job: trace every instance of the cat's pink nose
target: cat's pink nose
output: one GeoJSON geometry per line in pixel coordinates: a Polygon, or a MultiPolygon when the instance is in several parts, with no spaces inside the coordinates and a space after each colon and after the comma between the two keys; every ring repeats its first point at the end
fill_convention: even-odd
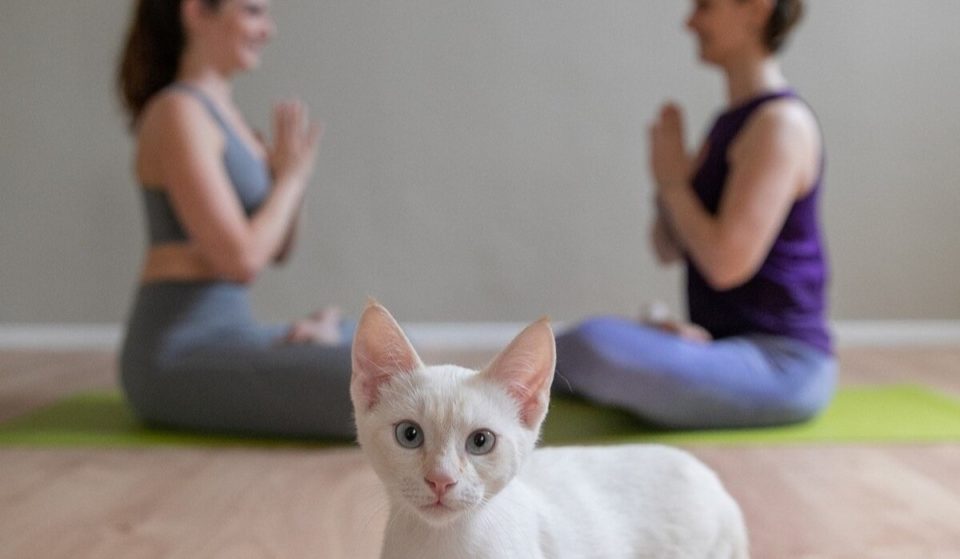
{"type": "Polygon", "coordinates": [[[424,478],[425,482],[429,485],[432,491],[436,494],[438,498],[443,496],[456,482],[451,476],[443,473],[431,473],[424,478]]]}

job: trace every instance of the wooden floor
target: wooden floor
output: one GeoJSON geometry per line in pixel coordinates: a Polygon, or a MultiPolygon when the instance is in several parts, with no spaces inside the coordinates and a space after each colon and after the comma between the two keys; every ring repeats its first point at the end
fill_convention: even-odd
{"type": "MultiPolygon", "coordinates": [[[[0,558],[84,559],[89,558],[375,558],[386,517],[384,496],[357,449],[315,450],[162,448],[140,450],[74,449],[45,450],[0,448],[0,558]]],[[[755,558],[800,558],[903,559],[960,558],[960,444],[806,446],[782,448],[688,447],[716,470],[745,511],[755,558]]],[[[0,351],[0,422],[79,390],[115,385],[113,356],[102,352],[20,352],[0,351]]],[[[848,349],[841,351],[841,380],[848,385],[914,381],[960,396],[960,347],[915,349],[848,349]]],[[[483,361],[485,355],[463,355],[458,361],[469,366],[483,361]]],[[[429,363],[445,356],[424,356],[429,363]]]]}

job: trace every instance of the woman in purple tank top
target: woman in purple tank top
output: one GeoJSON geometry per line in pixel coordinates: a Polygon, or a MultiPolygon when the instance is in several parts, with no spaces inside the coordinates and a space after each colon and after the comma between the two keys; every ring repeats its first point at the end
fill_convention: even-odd
{"type": "Polygon", "coordinates": [[[558,372],[561,378],[559,389],[630,410],[650,421],[667,427],[708,428],[785,424],[810,419],[828,403],[834,390],[836,365],[826,320],[827,260],[819,226],[818,203],[822,183],[823,151],[819,127],[812,112],[789,87],[775,56],[802,14],[802,0],[695,0],[686,25],[697,38],[700,59],[724,72],[729,106],[718,116],[698,155],[686,153],[681,109],[671,103],[663,107],[651,129],[651,169],[655,184],[656,213],[650,239],[662,264],[686,263],[689,323],[661,320],[642,324],[621,318],[607,317],[586,320],[558,338],[558,372]]]}

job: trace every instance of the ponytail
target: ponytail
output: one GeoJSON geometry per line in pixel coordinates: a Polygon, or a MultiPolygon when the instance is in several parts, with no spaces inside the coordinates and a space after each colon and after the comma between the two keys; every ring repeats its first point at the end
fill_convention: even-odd
{"type": "MultiPolygon", "coordinates": [[[[186,41],[181,15],[182,0],[139,0],[135,8],[134,16],[129,29],[119,63],[117,75],[117,85],[122,102],[133,123],[137,121],[146,105],[152,96],[175,80],[186,41]]],[[[207,7],[214,9],[219,5],[221,0],[202,0],[207,7]]]]}
{"type": "Polygon", "coordinates": [[[781,49],[790,33],[799,22],[804,12],[803,0],[776,0],[771,14],[764,31],[764,43],[771,53],[776,53],[781,49]]]}

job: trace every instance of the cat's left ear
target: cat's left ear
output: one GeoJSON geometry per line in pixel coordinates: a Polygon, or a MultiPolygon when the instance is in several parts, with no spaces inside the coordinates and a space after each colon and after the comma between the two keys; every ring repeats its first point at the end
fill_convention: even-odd
{"type": "Polygon", "coordinates": [[[503,385],[520,406],[521,421],[529,428],[535,430],[539,428],[547,412],[551,384],[553,379],[556,359],[556,351],[554,334],[547,318],[543,318],[524,329],[483,371],[482,375],[503,385]]]}
{"type": "Polygon", "coordinates": [[[412,345],[398,324],[385,307],[370,299],[357,325],[352,348],[352,361],[351,398],[356,411],[365,411],[373,407],[379,399],[379,388],[396,375],[409,373],[424,367],[412,345]]]}

